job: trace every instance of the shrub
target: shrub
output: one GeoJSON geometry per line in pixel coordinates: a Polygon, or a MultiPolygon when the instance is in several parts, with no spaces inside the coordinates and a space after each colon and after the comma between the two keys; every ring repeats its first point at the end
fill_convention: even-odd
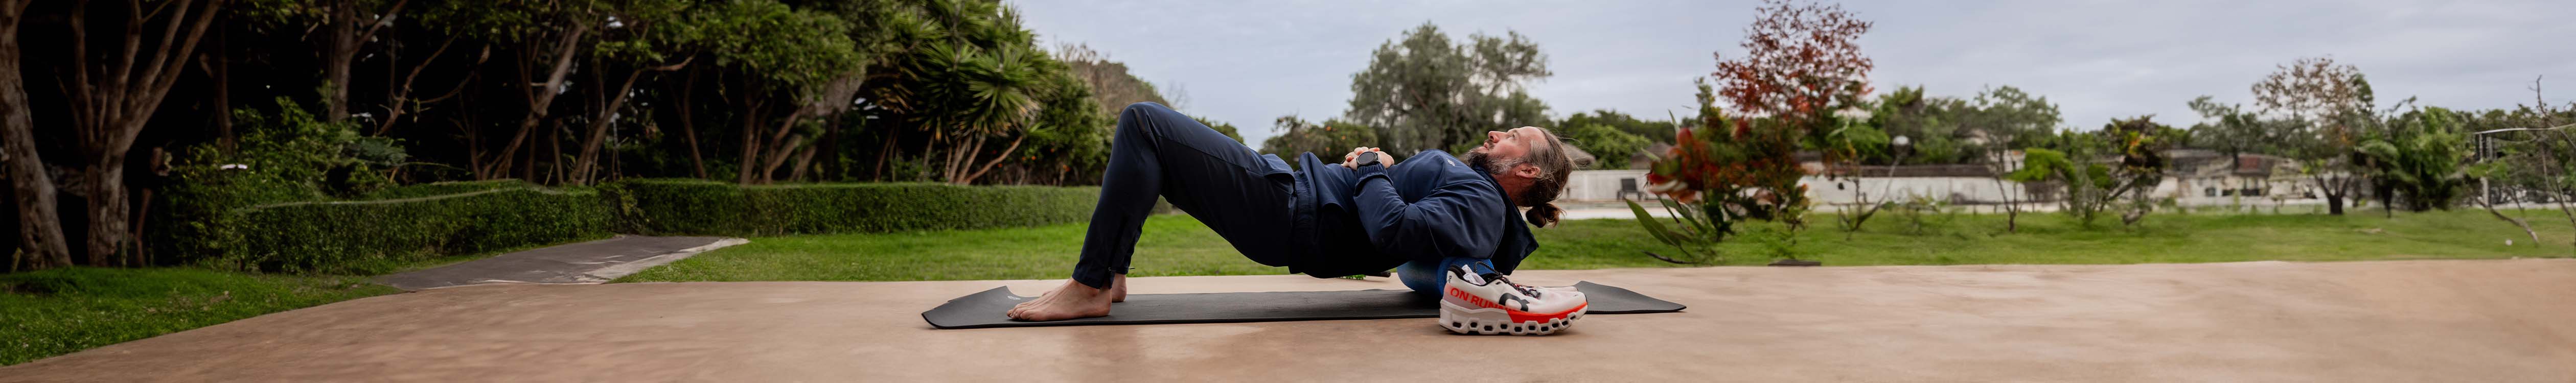
{"type": "Polygon", "coordinates": [[[214,267],[235,270],[367,274],[390,272],[401,265],[449,255],[481,253],[609,235],[613,216],[598,191],[587,189],[552,190],[530,186],[403,200],[298,202],[241,208],[222,214],[198,240],[213,252],[198,262],[214,267]]]}
{"type": "Polygon", "coordinates": [[[1098,197],[1098,187],[968,186],[922,183],[820,184],[744,186],[703,180],[633,180],[615,185],[616,200],[631,201],[631,208],[621,207],[641,233],[655,234],[733,235],[737,236],[853,232],[877,232],[1029,226],[1076,222],[1087,218],[1098,197]]]}
{"type": "Polygon", "coordinates": [[[354,199],[359,200],[384,200],[440,196],[503,189],[536,187],[536,184],[514,179],[500,179],[496,180],[437,182],[389,188],[365,193],[354,199]]]}
{"type": "Polygon", "coordinates": [[[178,187],[171,204],[197,206],[169,222],[161,253],[185,255],[170,261],[243,271],[351,274],[377,274],[438,257],[499,251],[599,237],[615,233],[746,236],[813,233],[876,232],[1028,226],[1075,222],[1087,218],[1098,195],[1094,187],[974,186],[914,183],[745,186],[704,180],[630,180],[586,188],[549,189],[514,180],[433,183],[377,190],[349,200],[315,200],[308,189],[276,188],[271,183],[227,184],[222,181],[272,179],[267,177],[204,177],[178,187]],[[243,193],[260,190],[286,190],[298,193],[243,193]]]}

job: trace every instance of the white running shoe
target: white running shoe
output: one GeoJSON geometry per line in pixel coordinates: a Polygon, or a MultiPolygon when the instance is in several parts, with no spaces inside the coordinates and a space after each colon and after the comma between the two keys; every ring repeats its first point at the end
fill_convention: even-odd
{"type": "Polygon", "coordinates": [[[1564,329],[1582,317],[1588,307],[1587,301],[1582,293],[1571,288],[1543,288],[1518,285],[1479,262],[1452,267],[1444,272],[1446,279],[1441,305],[1440,321],[1443,327],[1461,334],[1547,335],[1564,329]]]}

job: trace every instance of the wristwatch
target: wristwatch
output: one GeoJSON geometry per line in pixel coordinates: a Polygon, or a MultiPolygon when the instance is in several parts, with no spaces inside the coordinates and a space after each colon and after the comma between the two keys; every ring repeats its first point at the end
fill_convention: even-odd
{"type": "Polygon", "coordinates": [[[1381,159],[1378,152],[1363,152],[1358,157],[1355,163],[1358,166],[1382,165],[1381,159]]]}

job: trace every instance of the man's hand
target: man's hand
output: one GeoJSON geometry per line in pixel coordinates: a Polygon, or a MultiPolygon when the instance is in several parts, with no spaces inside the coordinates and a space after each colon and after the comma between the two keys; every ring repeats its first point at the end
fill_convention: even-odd
{"type": "Polygon", "coordinates": [[[1396,162],[1394,156],[1383,152],[1381,148],[1369,147],[1357,147],[1345,156],[1345,162],[1342,164],[1347,168],[1356,169],[1357,165],[1357,158],[1359,154],[1369,152],[1377,152],[1382,166],[1393,166],[1396,162]]]}

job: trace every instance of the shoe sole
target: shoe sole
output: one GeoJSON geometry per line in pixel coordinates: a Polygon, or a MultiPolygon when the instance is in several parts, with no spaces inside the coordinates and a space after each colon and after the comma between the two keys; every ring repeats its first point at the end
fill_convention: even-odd
{"type": "Polygon", "coordinates": [[[1441,301],[1440,324],[1452,332],[1463,334],[1488,335],[1548,335],[1568,328],[1588,311],[1588,305],[1578,308],[1568,315],[1543,321],[1536,320],[1516,322],[1512,321],[1510,313],[1504,309],[1490,308],[1468,308],[1444,300],[1441,301]]]}

